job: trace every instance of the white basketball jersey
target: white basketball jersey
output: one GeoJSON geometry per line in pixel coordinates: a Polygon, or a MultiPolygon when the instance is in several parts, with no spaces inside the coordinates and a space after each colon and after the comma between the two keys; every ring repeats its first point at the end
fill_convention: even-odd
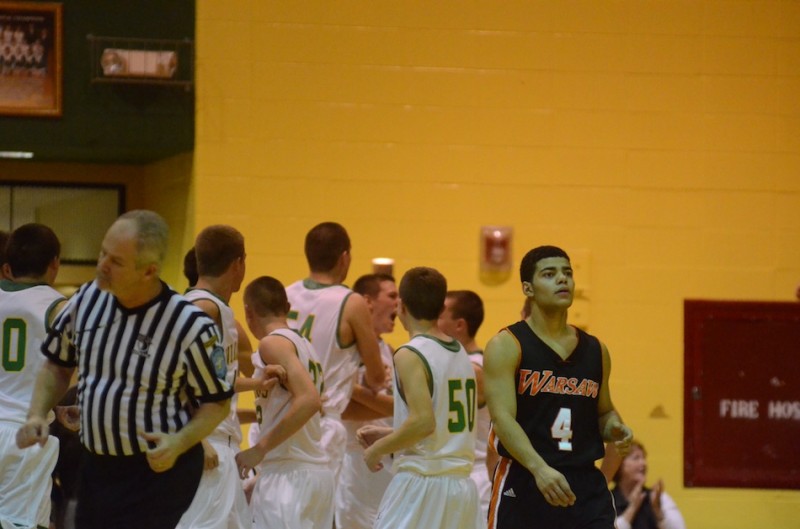
{"type": "Polygon", "coordinates": [[[326,414],[340,416],[349,402],[353,387],[356,380],[360,356],[355,344],[340,344],[338,338],[339,326],[344,305],[347,299],[353,292],[343,285],[325,285],[308,279],[292,283],[286,290],[291,307],[287,318],[288,324],[311,342],[324,374],[324,396],[323,409],[326,414]]]}
{"type": "Polygon", "coordinates": [[[31,285],[4,280],[0,284],[0,328],[2,332],[0,374],[0,420],[14,422],[21,424],[25,422],[38,372],[46,358],[41,352],[41,346],[46,334],[46,320],[52,307],[65,297],[49,286],[43,284],[31,285]]]}
{"type": "MultiPolygon", "coordinates": [[[[489,413],[488,406],[485,402],[483,407],[477,409],[476,437],[475,452],[475,464],[481,463],[485,464],[488,444],[488,437],[491,424],[491,418],[489,413]]],[[[475,352],[468,355],[471,362],[483,367],[483,354],[479,352],[475,352]]]]}
{"type": "MultiPolygon", "coordinates": [[[[199,300],[209,300],[216,304],[219,310],[221,323],[220,333],[222,337],[222,346],[224,350],[227,367],[225,380],[233,389],[238,373],[238,332],[233,312],[227,303],[213,293],[204,289],[194,288],[187,291],[184,296],[192,302],[199,300]]],[[[230,438],[230,446],[238,446],[241,442],[241,428],[236,411],[237,407],[237,392],[231,399],[230,413],[216,428],[210,437],[226,441],[230,438]]]]}
{"type": "MultiPolygon", "coordinates": [[[[413,447],[395,455],[394,472],[406,470],[429,476],[449,474],[468,476],[473,467],[476,430],[476,411],[477,389],[473,368],[463,347],[455,340],[444,342],[427,335],[417,335],[399,349],[408,349],[419,355],[426,367],[432,384],[431,390],[436,428],[433,433],[419,442],[413,447]]],[[[396,381],[394,405],[394,429],[399,428],[408,416],[408,410],[400,383],[396,381]]]]}
{"type": "MultiPolygon", "coordinates": [[[[328,464],[328,458],[320,444],[321,435],[320,414],[316,413],[296,432],[282,443],[267,453],[261,464],[289,461],[323,464],[328,464]]],[[[279,423],[291,407],[292,394],[280,384],[267,392],[259,391],[255,392],[255,403],[257,419],[259,426],[259,439],[279,423]]],[[[307,368],[317,390],[321,392],[322,378],[319,366],[310,343],[295,331],[290,329],[279,329],[272,332],[270,336],[280,336],[292,342],[301,365],[307,368]]],[[[252,355],[253,364],[258,374],[267,367],[257,352],[252,355]]]]}

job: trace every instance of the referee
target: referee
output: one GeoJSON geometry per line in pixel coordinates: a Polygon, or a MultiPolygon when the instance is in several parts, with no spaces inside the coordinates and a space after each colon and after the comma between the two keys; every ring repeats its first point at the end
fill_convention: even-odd
{"type": "Polygon", "coordinates": [[[76,523],[78,529],[174,528],[192,500],[203,469],[203,452],[199,444],[228,413],[232,389],[224,380],[226,365],[218,331],[212,320],[160,280],[160,271],[167,245],[167,225],[160,215],[139,209],[120,216],[105,234],[98,263],[96,280],[81,287],[58,316],[41,349],[48,359],[39,374],[27,421],[16,434],[20,448],[47,441],[47,414],[66,391],[74,370],[78,367],[78,401],[81,413],[81,441],[84,447],[76,523]],[[200,401],[199,407],[191,412],[190,400],[200,401]]]}

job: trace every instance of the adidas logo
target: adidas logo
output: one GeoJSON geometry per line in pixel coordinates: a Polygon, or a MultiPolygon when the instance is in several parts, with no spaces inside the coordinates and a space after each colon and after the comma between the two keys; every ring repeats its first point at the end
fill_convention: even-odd
{"type": "Polygon", "coordinates": [[[509,497],[516,498],[516,495],[513,489],[514,488],[510,488],[504,492],[503,491],[503,495],[509,497]]]}

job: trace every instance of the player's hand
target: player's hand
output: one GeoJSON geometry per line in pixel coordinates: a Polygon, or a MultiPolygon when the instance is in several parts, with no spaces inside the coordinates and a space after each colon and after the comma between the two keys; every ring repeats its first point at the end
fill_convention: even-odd
{"type": "Polygon", "coordinates": [[[154,472],[159,473],[164,472],[170,469],[174,466],[175,462],[182,452],[178,442],[174,434],[169,434],[158,432],[140,432],[140,435],[147,441],[154,443],[155,447],[147,450],[146,457],[149,465],[154,472]]]}
{"type": "Polygon", "coordinates": [[[250,471],[258,465],[262,461],[265,454],[257,446],[253,446],[236,454],[235,458],[240,478],[245,480],[248,476],[250,471]]]}
{"type": "Polygon", "coordinates": [[[571,506],[576,502],[576,497],[563,474],[551,467],[545,465],[545,467],[533,473],[537,486],[547,502],[552,506],[561,507],[566,507],[571,506]]]}
{"type": "Polygon", "coordinates": [[[604,440],[615,443],[614,445],[620,456],[624,457],[630,452],[633,435],[632,430],[624,424],[618,421],[610,421],[606,425],[604,435],[604,440]]]}
{"type": "Polygon", "coordinates": [[[369,470],[373,472],[377,472],[383,469],[382,454],[378,453],[374,448],[371,446],[365,450],[364,455],[364,460],[369,470]]]}
{"type": "Polygon", "coordinates": [[[60,424],[61,424],[70,431],[77,432],[80,428],[80,408],[76,405],[71,405],[69,406],[56,406],[55,411],[56,417],[60,424]]]}
{"type": "Polygon", "coordinates": [[[201,443],[204,453],[204,470],[211,470],[215,468],[219,465],[219,457],[217,451],[213,447],[208,441],[204,439],[201,443]]]}
{"type": "Polygon", "coordinates": [[[373,425],[365,425],[356,431],[356,436],[361,446],[366,449],[370,447],[373,443],[391,433],[393,429],[389,427],[373,425]]]}
{"type": "Polygon", "coordinates": [[[285,384],[287,380],[287,373],[286,369],[282,366],[277,364],[270,364],[265,367],[263,371],[265,376],[267,380],[274,380],[282,384],[285,384]]]}
{"type": "Polygon", "coordinates": [[[18,430],[16,434],[16,443],[19,449],[26,448],[38,443],[40,446],[44,446],[48,440],[49,432],[49,427],[45,419],[37,417],[32,417],[27,420],[18,430]]]}
{"type": "Polygon", "coordinates": [[[257,370],[251,379],[252,383],[254,383],[253,391],[260,392],[269,392],[278,384],[279,380],[277,377],[269,377],[265,370],[257,370]]]}

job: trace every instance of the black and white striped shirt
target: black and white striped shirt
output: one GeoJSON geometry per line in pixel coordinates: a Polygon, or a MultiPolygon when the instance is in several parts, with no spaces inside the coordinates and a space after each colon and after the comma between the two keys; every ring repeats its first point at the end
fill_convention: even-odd
{"type": "Polygon", "coordinates": [[[78,401],[81,411],[81,441],[90,452],[103,455],[133,455],[145,452],[149,445],[137,432],[176,433],[190,420],[190,401],[211,402],[231,398],[232,388],[225,381],[226,365],[218,331],[212,319],[163,283],[161,294],[145,305],[131,309],[121,306],[112,294],[100,290],[94,281],[82,286],[59,315],[42,347],[43,354],[56,363],[68,367],[78,367],[78,401]]]}

